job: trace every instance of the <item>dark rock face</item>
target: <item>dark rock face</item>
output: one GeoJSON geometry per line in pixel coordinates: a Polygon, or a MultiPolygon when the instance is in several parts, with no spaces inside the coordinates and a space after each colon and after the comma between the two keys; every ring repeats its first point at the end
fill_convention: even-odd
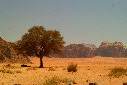
{"type": "Polygon", "coordinates": [[[7,58],[11,58],[12,54],[11,50],[12,52],[12,49],[9,44],[9,43],[4,40],[0,37],[0,60],[2,60],[2,61],[6,59],[7,58]]]}
{"type": "Polygon", "coordinates": [[[6,41],[0,37],[0,62],[6,62],[6,61],[10,62],[8,61],[13,62],[29,62],[31,61],[27,58],[29,57],[19,55],[18,56],[14,48],[13,49],[13,44],[15,43],[11,43],[6,41]]]}

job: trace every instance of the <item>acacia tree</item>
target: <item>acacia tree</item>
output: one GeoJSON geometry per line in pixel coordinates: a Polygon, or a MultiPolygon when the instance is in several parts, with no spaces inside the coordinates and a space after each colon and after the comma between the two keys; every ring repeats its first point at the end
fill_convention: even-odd
{"type": "Polygon", "coordinates": [[[54,52],[59,52],[64,45],[63,37],[61,35],[59,31],[53,30],[47,30],[42,26],[33,26],[33,27],[29,29],[27,33],[23,35],[21,40],[19,40],[17,44],[20,50],[21,51],[26,54],[29,55],[33,54],[33,53],[38,57],[40,58],[40,68],[43,68],[43,63],[42,59],[43,57],[48,55],[51,51],[54,52]]]}

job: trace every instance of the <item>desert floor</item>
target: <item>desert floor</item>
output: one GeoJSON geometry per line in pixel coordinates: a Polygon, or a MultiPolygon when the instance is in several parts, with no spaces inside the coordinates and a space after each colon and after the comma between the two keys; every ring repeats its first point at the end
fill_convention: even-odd
{"type": "Polygon", "coordinates": [[[39,58],[31,58],[32,64],[26,64],[32,66],[30,67],[23,67],[19,66],[22,64],[11,64],[11,66],[6,65],[9,63],[4,63],[0,64],[0,85],[43,85],[44,80],[52,76],[58,76],[61,78],[68,78],[73,79],[77,84],[75,85],[90,85],[87,83],[92,82],[96,82],[97,84],[98,85],[123,85],[123,82],[127,82],[127,76],[123,76],[118,78],[109,77],[108,75],[111,69],[116,67],[120,67],[127,68],[127,59],[123,58],[108,58],[96,57],[92,58],[45,58],[43,59],[45,68],[38,68],[39,64],[39,58]],[[66,70],[68,64],[72,62],[75,63],[78,65],[78,71],[75,73],[71,73],[66,70]],[[55,71],[49,69],[51,68],[48,67],[52,67],[55,71]]]}

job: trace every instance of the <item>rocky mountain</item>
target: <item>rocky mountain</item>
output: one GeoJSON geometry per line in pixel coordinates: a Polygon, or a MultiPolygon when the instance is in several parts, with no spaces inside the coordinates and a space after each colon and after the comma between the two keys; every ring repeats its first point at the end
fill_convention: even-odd
{"type": "Polygon", "coordinates": [[[10,62],[8,61],[13,62],[29,62],[29,59],[26,57],[19,55],[17,55],[16,51],[13,46],[14,44],[15,43],[8,42],[3,39],[0,37],[0,62],[7,62],[5,61],[10,62]]]}
{"type": "Polygon", "coordinates": [[[88,57],[93,56],[95,55],[96,47],[96,46],[92,44],[88,44],[82,43],[84,44],[71,44],[65,47],[64,50],[64,54],[65,56],[76,57],[87,57],[90,56],[88,57]]]}
{"type": "MultiPolygon", "coordinates": [[[[95,56],[96,52],[96,46],[92,44],[88,44],[82,43],[84,44],[71,44],[64,47],[65,48],[61,50],[63,51],[58,55],[59,54],[56,55],[55,53],[55,58],[56,56],[61,57],[74,57],[72,58],[79,57],[79,58],[86,57],[90,57],[95,56]]],[[[53,56],[53,55],[52,54],[52,56],[53,56]]]]}

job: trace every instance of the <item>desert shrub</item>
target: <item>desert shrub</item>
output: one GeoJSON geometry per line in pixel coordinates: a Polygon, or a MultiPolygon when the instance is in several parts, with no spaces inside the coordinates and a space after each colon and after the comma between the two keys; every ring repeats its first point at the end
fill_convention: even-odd
{"type": "Polygon", "coordinates": [[[59,85],[61,80],[60,79],[58,76],[54,76],[50,78],[48,78],[44,81],[43,85],[59,85]]]}
{"type": "Polygon", "coordinates": [[[20,70],[16,70],[15,73],[22,73],[22,71],[20,70]]]}
{"type": "Polygon", "coordinates": [[[11,64],[7,64],[2,66],[4,67],[2,68],[7,69],[12,69],[10,70],[14,69],[21,68],[11,64]]]}
{"type": "Polygon", "coordinates": [[[109,76],[115,77],[119,77],[125,75],[127,76],[127,69],[125,69],[120,67],[118,68],[114,68],[110,71],[109,76]]]}
{"type": "Polygon", "coordinates": [[[74,79],[67,78],[63,78],[62,81],[64,84],[69,85],[77,84],[74,79]]]}
{"type": "Polygon", "coordinates": [[[77,72],[77,64],[72,63],[67,66],[67,71],[70,72],[77,72]]]}
{"type": "Polygon", "coordinates": [[[3,66],[6,68],[14,69],[13,68],[15,67],[10,64],[8,64],[3,66]]]}
{"type": "Polygon", "coordinates": [[[5,73],[11,74],[18,73],[22,73],[22,71],[17,69],[12,69],[14,68],[10,66],[12,65],[7,66],[9,65],[7,65],[3,66],[1,69],[0,67],[0,72],[5,73]]]}
{"type": "Polygon", "coordinates": [[[21,70],[17,70],[5,69],[0,69],[0,72],[5,73],[11,74],[18,73],[22,73],[22,71],[21,70]]]}
{"type": "Polygon", "coordinates": [[[57,77],[59,76],[54,76],[49,78],[48,78],[44,81],[43,85],[62,85],[60,84],[64,85],[63,84],[68,85],[72,84],[70,85],[74,84],[78,84],[75,82],[75,80],[67,78],[57,77]]]}
{"type": "Polygon", "coordinates": [[[55,67],[49,67],[48,71],[55,71],[55,67]]]}
{"type": "Polygon", "coordinates": [[[8,69],[0,69],[0,72],[5,73],[13,74],[14,72],[12,70],[8,69]]]}

